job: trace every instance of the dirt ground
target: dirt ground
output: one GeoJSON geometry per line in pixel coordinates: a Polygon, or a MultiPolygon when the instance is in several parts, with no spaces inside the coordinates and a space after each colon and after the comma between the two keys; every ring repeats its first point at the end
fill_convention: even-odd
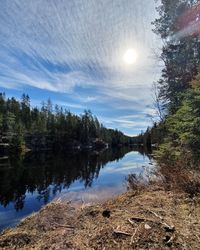
{"type": "Polygon", "coordinates": [[[154,186],[142,191],[138,194],[131,191],[101,204],[89,206],[83,205],[78,208],[74,208],[71,204],[51,203],[45,207],[38,213],[32,215],[24,220],[14,229],[8,229],[0,234],[0,249],[74,249],[102,250],[151,249],[185,249],[189,249],[193,250],[200,249],[200,197],[190,198],[184,193],[176,193],[164,191],[162,188],[154,186]]]}

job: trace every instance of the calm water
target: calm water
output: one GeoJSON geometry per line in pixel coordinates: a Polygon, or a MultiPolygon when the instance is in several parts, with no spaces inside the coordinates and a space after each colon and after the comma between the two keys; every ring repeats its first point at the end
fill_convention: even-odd
{"type": "Polygon", "coordinates": [[[24,157],[6,158],[0,160],[0,230],[9,226],[14,226],[19,220],[33,212],[37,211],[45,204],[53,199],[89,202],[100,200],[104,197],[108,198],[124,191],[126,188],[125,178],[129,173],[144,174],[146,170],[152,167],[149,156],[140,151],[134,151],[129,148],[122,148],[113,150],[109,149],[103,152],[83,153],[69,153],[64,155],[46,154],[36,154],[38,155],[29,154],[24,157]]]}

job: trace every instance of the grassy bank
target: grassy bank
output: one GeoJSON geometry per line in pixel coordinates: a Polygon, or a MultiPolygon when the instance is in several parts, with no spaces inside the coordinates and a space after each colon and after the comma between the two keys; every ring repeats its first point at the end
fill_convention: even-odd
{"type": "Polygon", "coordinates": [[[132,190],[102,204],[75,208],[69,204],[52,203],[43,208],[40,212],[32,215],[24,220],[14,229],[6,229],[0,236],[0,249],[92,249],[176,249],[200,249],[200,195],[192,197],[184,191],[168,191],[162,186],[154,184],[135,191],[132,190]]]}

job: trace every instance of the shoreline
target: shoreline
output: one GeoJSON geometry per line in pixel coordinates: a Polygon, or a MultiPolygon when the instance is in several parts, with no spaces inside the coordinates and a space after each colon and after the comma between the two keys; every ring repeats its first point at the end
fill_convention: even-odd
{"type": "Polygon", "coordinates": [[[0,235],[0,249],[92,249],[176,249],[198,249],[200,246],[200,197],[190,198],[186,193],[178,191],[167,191],[161,186],[155,185],[151,185],[138,191],[129,191],[102,203],[90,205],[84,204],[76,208],[69,203],[51,202],[39,211],[24,219],[14,228],[4,230],[0,235]]]}

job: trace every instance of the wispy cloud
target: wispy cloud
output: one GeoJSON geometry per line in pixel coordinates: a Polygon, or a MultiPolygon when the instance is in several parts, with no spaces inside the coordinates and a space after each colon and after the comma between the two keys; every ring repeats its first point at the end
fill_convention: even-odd
{"type": "MultiPolygon", "coordinates": [[[[32,1],[22,0],[5,0],[1,1],[0,15],[0,87],[20,89],[28,86],[50,91],[69,94],[75,98],[84,105],[97,104],[117,110],[128,110],[132,112],[132,106],[136,109],[144,109],[151,104],[150,89],[152,83],[159,74],[159,69],[155,63],[152,51],[157,48],[158,42],[152,32],[151,22],[155,17],[155,1],[143,0],[106,0],[102,1],[94,0],[79,0],[75,1],[55,0],[36,0],[32,1]],[[122,62],[123,53],[129,48],[134,48],[138,54],[138,60],[133,66],[127,67],[122,62]]],[[[140,125],[136,122],[118,119],[117,123],[127,127],[140,125]]]]}
{"type": "Polygon", "coordinates": [[[135,129],[139,131],[146,129],[146,128],[150,123],[149,119],[141,114],[138,114],[134,116],[130,116],[112,117],[106,117],[104,116],[100,117],[104,124],[108,127],[114,128],[118,128],[119,127],[127,130],[129,129],[133,131],[135,129]]]}

